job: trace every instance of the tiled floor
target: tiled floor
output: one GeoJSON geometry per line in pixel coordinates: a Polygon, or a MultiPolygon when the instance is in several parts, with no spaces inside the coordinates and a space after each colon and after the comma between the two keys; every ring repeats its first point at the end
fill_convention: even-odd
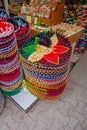
{"type": "MultiPolygon", "coordinates": [[[[30,109],[28,113],[25,113],[18,108],[14,103],[9,100],[11,99],[7,99],[6,107],[5,107],[4,111],[0,117],[0,130],[87,130],[87,52],[85,55],[81,57],[81,59],[76,65],[71,72],[69,76],[67,86],[65,91],[62,97],[59,99],[55,101],[49,101],[51,102],[41,100],[30,109]]],[[[28,100],[27,98],[26,100],[28,100]]]]}

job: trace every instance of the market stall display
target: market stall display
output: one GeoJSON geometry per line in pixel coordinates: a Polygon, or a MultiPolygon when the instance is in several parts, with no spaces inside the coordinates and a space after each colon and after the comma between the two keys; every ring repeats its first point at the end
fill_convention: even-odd
{"type": "Polygon", "coordinates": [[[41,22],[39,26],[38,25],[32,26],[31,31],[31,35],[34,35],[44,31],[45,32],[49,31],[62,33],[64,35],[69,38],[69,39],[72,44],[78,40],[78,39],[82,37],[84,32],[84,28],[80,26],[77,26],[75,25],[62,22],[61,23],[54,25],[46,27],[45,28],[46,25],[42,27],[41,24],[41,22]]]}
{"type": "Polygon", "coordinates": [[[26,17],[29,16],[28,18],[29,19],[27,20],[32,19],[31,21],[35,21],[34,20],[37,16],[37,21],[40,22],[50,25],[54,25],[61,22],[62,20],[63,13],[64,9],[64,6],[65,0],[37,0],[33,1],[35,0],[30,0],[30,3],[28,4],[23,3],[21,10],[21,13],[18,15],[22,15],[26,17]]]}

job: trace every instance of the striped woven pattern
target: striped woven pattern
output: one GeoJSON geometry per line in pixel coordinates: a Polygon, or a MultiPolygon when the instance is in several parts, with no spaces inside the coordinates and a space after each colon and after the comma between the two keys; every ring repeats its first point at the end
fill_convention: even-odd
{"type": "Polygon", "coordinates": [[[38,97],[42,99],[48,100],[52,100],[56,99],[62,95],[65,89],[69,72],[69,63],[72,51],[72,47],[71,44],[68,39],[61,35],[62,34],[57,34],[56,37],[57,37],[57,41],[55,45],[53,42],[55,41],[51,40],[51,41],[49,40],[54,38],[51,38],[55,36],[53,35],[56,35],[49,32],[45,33],[41,33],[36,35],[32,37],[27,41],[20,47],[19,52],[20,57],[26,80],[28,85],[28,90],[33,94],[38,97]],[[44,38],[47,37],[47,39],[44,38]],[[51,52],[50,50],[51,48],[51,52]],[[36,42],[37,41],[39,42],[36,42]]]}
{"type": "Polygon", "coordinates": [[[23,18],[19,16],[15,16],[10,18],[6,21],[13,24],[14,26],[14,30],[16,35],[18,47],[19,49],[21,45],[27,41],[30,37],[30,27],[28,22],[23,18]]]}
{"type": "Polygon", "coordinates": [[[6,94],[6,96],[11,96],[16,94],[16,90],[18,93],[18,90],[20,87],[22,83],[23,75],[22,68],[20,64],[20,61],[18,55],[18,51],[16,37],[14,33],[14,27],[11,23],[5,22],[0,22],[0,87],[3,94],[6,94]]]}

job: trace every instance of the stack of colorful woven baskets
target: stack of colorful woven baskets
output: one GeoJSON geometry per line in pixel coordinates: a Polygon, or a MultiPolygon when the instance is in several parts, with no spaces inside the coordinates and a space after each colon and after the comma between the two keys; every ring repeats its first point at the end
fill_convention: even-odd
{"type": "Polygon", "coordinates": [[[69,72],[69,63],[72,51],[72,47],[68,39],[63,36],[59,34],[53,34],[49,32],[47,33],[41,33],[36,35],[31,38],[19,49],[19,53],[23,68],[26,80],[27,80],[28,86],[29,91],[36,96],[42,99],[51,100],[55,99],[61,96],[64,91],[66,84],[67,77],[69,72]]]}
{"type": "Polygon", "coordinates": [[[12,24],[5,22],[0,22],[0,87],[2,91],[3,94],[7,96],[11,96],[16,94],[20,92],[21,90],[21,86],[23,77],[22,73],[22,69],[20,65],[20,62],[18,56],[18,50],[16,42],[16,38],[14,32],[14,26],[12,24]]]}
{"type": "Polygon", "coordinates": [[[18,47],[20,48],[21,45],[30,38],[30,29],[29,24],[24,18],[17,16],[13,16],[15,17],[12,17],[6,21],[12,23],[14,25],[15,31],[16,36],[17,40],[18,47]]]}
{"type": "Polygon", "coordinates": [[[0,22],[4,22],[5,21],[10,17],[8,13],[7,14],[6,10],[2,9],[0,9],[0,22]]]}
{"type": "MultiPolygon", "coordinates": [[[[87,23],[84,25],[84,39],[86,40],[86,43],[87,43],[87,23]]],[[[86,44],[87,45],[87,44],[86,44]]]]}

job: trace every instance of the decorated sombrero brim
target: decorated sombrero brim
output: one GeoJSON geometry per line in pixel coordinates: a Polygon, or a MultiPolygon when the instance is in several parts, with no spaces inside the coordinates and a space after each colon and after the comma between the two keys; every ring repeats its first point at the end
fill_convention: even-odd
{"type": "MultiPolygon", "coordinates": [[[[32,61],[28,61],[29,55],[31,58],[31,54],[32,55],[35,55],[33,54],[34,52],[36,57],[36,55],[38,55],[37,57],[39,57],[40,54],[40,58],[42,53],[35,53],[37,51],[35,50],[37,49],[35,43],[35,38],[33,35],[33,37],[28,40],[28,41],[24,43],[24,45],[20,48],[19,53],[21,55],[22,59],[23,60],[27,59],[26,60],[25,62],[33,66],[37,66],[43,68],[47,67],[49,68],[53,67],[54,69],[54,67],[58,68],[60,66],[61,68],[61,66],[66,64],[69,60],[71,56],[72,51],[72,47],[71,44],[68,39],[63,39],[65,38],[61,36],[61,37],[58,41],[56,45],[57,46],[54,46],[53,52],[52,50],[49,54],[45,54],[42,56],[44,57],[39,60],[36,59],[36,63],[34,60],[34,62],[32,61]]],[[[40,35],[39,33],[37,37],[39,37],[39,39],[41,34],[42,36],[42,32],[40,35]]],[[[44,45],[42,49],[41,52],[44,48],[44,45]]]]}
{"type": "Polygon", "coordinates": [[[0,45],[2,40],[3,41],[4,41],[3,38],[6,38],[10,36],[14,31],[14,26],[12,24],[5,22],[0,22],[0,45]]]}

